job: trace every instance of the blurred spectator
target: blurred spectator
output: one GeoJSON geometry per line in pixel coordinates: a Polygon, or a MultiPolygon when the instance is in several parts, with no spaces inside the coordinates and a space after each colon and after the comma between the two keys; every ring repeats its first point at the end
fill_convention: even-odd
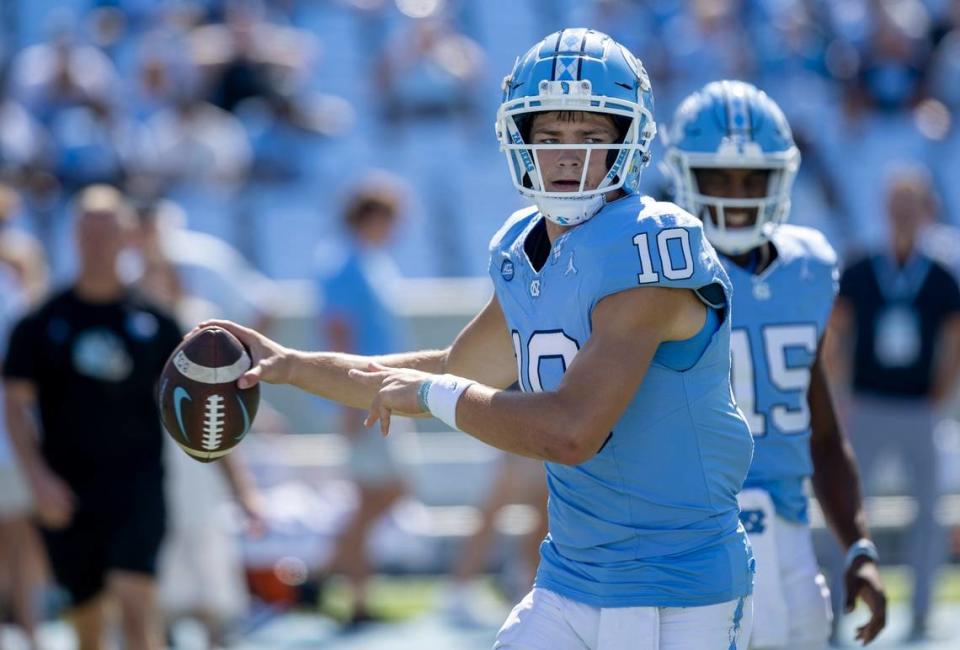
{"type": "MultiPolygon", "coordinates": [[[[42,582],[44,569],[36,532],[29,519],[32,510],[29,490],[9,442],[4,415],[3,391],[0,387],[0,616],[9,609],[12,621],[23,631],[30,649],[37,650],[36,628],[38,621],[36,607],[38,592],[42,582]]],[[[10,328],[28,305],[28,295],[23,286],[20,273],[9,265],[5,241],[0,238],[0,361],[4,356],[10,328]]]]}
{"type": "Polygon", "coordinates": [[[5,265],[14,275],[18,286],[24,292],[27,303],[35,304],[44,297],[48,287],[48,272],[44,252],[40,243],[26,231],[14,224],[17,220],[20,207],[20,199],[18,194],[12,187],[0,182],[0,265],[5,265]]]}
{"type": "MultiPolygon", "coordinates": [[[[867,495],[872,492],[869,481],[881,455],[892,452],[908,471],[907,490],[916,499],[917,515],[909,529],[910,544],[905,554],[914,570],[913,615],[913,638],[926,636],[935,573],[944,558],[945,536],[934,515],[938,496],[938,471],[933,431],[946,400],[952,398],[960,369],[960,287],[951,272],[920,248],[920,231],[937,216],[937,203],[927,171],[919,168],[901,168],[890,178],[886,196],[890,238],[888,246],[848,266],[843,274],[832,323],[836,346],[832,352],[837,377],[850,377],[851,395],[849,436],[867,482],[867,495]],[[853,359],[846,358],[845,347],[853,340],[853,359]]],[[[842,586],[835,584],[835,594],[842,594],[842,586]]],[[[835,596],[835,613],[841,613],[835,596]]],[[[835,580],[843,571],[833,571],[835,580]]]]}
{"type": "Polygon", "coordinates": [[[174,202],[166,198],[139,205],[137,209],[138,227],[135,236],[137,258],[123,260],[124,274],[131,279],[140,278],[140,282],[155,299],[175,310],[183,324],[191,326],[206,318],[226,318],[252,327],[269,328],[274,317],[277,288],[274,282],[254,269],[236,249],[217,237],[187,229],[185,212],[174,202]]]}
{"type": "MultiPolygon", "coordinates": [[[[441,18],[429,17],[401,24],[382,48],[378,69],[376,99],[380,101],[382,116],[381,129],[373,135],[385,144],[384,164],[411,180],[418,196],[424,203],[424,224],[409,230],[399,243],[402,262],[423,275],[462,275],[483,267],[463,243],[478,235],[472,228],[478,224],[485,239],[496,227],[485,214],[474,222],[465,218],[463,206],[469,201],[470,192],[480,191],[486,169],[499,172],[491,161],[489,168],[478,162],[476,145],[489,137],[485,122],[477,119],[479,112],[478,94],[484,80],[486,58],[478,44],[441,18]],[[432,260],[416,254],[419,249],[434,252],[432,260]],[[436,192],[437,181],[443,182],[444,192],[436,192]]],[[[494,154],[496,149],[492,147],[482,152],[494,154]]]]}
{"type": "MultiPolygon", "coordinates": [[[[343,216],[347,237],[338,247],[322,246],[318,251],[318,286],[320,293],[322,336],[327,350],[369,355],[385,354],[405,349],[404,325],[391,310],[390,295],[398,273],[383,249],[393,235],[402,199],[392,181],[374,175],[349,197],[343,216]]],[[[360,624],[376,618],[368,609],[367,590],[371,569],[366,547],[373,526],[408,490],[393,448],[395,437],[385,438],[376,429],[363,427],[364,411],[344,408],[341,412],[341,430],[350,444],[349,470],[359,493],[359,505],[339,537],[326,571],[344,571],[352,589],[352,611],[348,624],[360,624]]]]}
{"type": "Polygon", "coordinates": [[[84,28],[92,43],[102,50],[115,63],[121,63],[126,50],[132,45],[133,38],[129,38],[127,31],[128,25],[128,13],[115,6],[102,5],[91,7],[84,17],[84,28]]]}
{"type": "Polygon", "coordinates": [[[911,107],[919,98],[924,64],[929,53],[929,43],[927,39],[931,25],[929,15],[921,0],[902,0],[896,3],[873,0],[872,28],[863,50],[860,71],[860,81],[867,100],[876,109],[883,111],[896,111],[911,107]]]}
{"type": "Polygon", "coordinates": [[[181,185],[193,186],[202,185],[232,189],[245,180],[251,161],[250,146],[241,124],[233,115],[193,95],[190,88],[179,88],[175,104],[160,110],[146,121],[147,143],[142,152],[143,158],[140,162],[145,173],[156,175],[162,187],[181,185]]]}
{"type": "Polygon", "coordinates": [[[199,74],[189,54],[186,34],[181,30],[165,25],[160,25],[145,33],[139,40],[133,63],[131,90],[124,99],[124,105],[136,120],[145,120],[162,109],[175,103],[179,97],[192,93],[199,94],[199,74]]]}
{"type": "Polygon", "coordinates": [[[337,96],[315,94],[297,95],[278,93],[267,99],[247,100],[238,107],[237,114],[244,123],[251,138],[254,154],[252,179],[260,183],[287,183],[302,182],[315,176],[317,170],[309,163],[326,138],[343,135],[353,124],[354,114],[351,105],[337,96]]]}
{"type": "Polygon", "coordinates": [[[469,118],[475,114],[476,102],[476,78],[480,74],[484,59],[483,52],[476,43],[439,19],[431,18],[413,21],[393,35],[382,53],[379,69],[379,97],[383,103],[382,109],[387,122],[401,125],[423,119],[469,118]]]}
{"type": "Polygon", "coordinates": [[[479,528],[464,544],[454,567],[452,586],[442,596],[441,610],[455,623],[469,626],[484,622],[484,613],[479,606],[484,600],[475,582],[484,568],[493,545],[496,541],[496,526],[498,516],[507,505],[518,503],[530,506],[536,511],[536,521],[522,539],[520,548],[512,551],[520,561],[515,565],[508,563],[507,569],[512,575],[508,588],[507,600],[514,601],[532,588],[537,567],[540,561],[539,548],[548,532],[546,504],[548,495],[543,465],[540,461],[504,452],[500,456],[494,480],[481,507],[481,519],[479,528]]]}
{"type": "Polygon", "coordinates": [[[22,105],[6,95],[4,80],[0,79],[0,168],[7,176],[18,175],[29,169],[45,166],[49,162],[52,152],[52,144],[48,134],[40,124],[22,105]]]}
{"type": "Polygon", "coordinates": [[[133,226],[133,218],[122,195],[110,186],[91,186],[76,198],[75,238],[80,266],[71,286],[59,292],[18,322],[12,333],[4,368],[7,426],[22,469],[29,482],[54,577],[72,596],[71,620],[81,648],[100,648],[105,634],[107,604],[118,606],[126,647],[149,650],[161,648],[154,579],[157,554],[165,526],[162,453],[163,437],[156,406],[155,383],[164,363],[181,338],[177,324],[162,311],[127,290],[117,271],[117,261],[133,226]]]}
{"type": "Polygon", "coordinates": [[[94,103],[61,109],[50,121],[49,129],[56,146],[56,152],[53,169],[68,196],[86,185],[98,183],[122,184],[139,146],[139,129],[110,103],[94,103]]]}
{"type": "MultiPolygon", "coordinates": [[[[855,238],[845,243],[846,248],[861,251],[881,246],[886,239],[887,222],[877,217],[886,212],[883,193],[869,191],[865,188],[882,187],[896,164],[895,159],[919,162],[926,158],[929,141],[921,130],[907,96],[893,103],[891,89],[882,109],[875,102],[871,92],[861,84],[850,84],[844,87],[844,111],[839,114],[826,114],[820,122],[817,134],[818,150],[823,152],[825,165],[835,182],[839,207],[850,225],[847,231],[855,238]]],[[[912,86],[899,88],[913,98],[917,87],[912,86]]]]}
{"type": "Polygon", "coordinates": [[[106,55],[96,47],[78,42],[72,19],[62,14],[51,14],[51,34],[49,40],[26,48],[17,54],[11,64],[12,96],[24,104],[27,109],[44,124],[50,124],[59,111],[75,107],[107,107],[117,98],[120,84],[116,69],[106,55]]]}
{"type": "Polygon", "coordinates": [[[228,111],[233,111],[243,100],[255,97],[268,98],[297,88],[317,49],[316,39],[304,31],[267,22],[264,18],[265,8],[260,0],[228,0],[225,4],[225,23],[215,23],[197,27],[190,36],[190,46],[194,61],[206,79],[210,102],[228,111]]]}
{"type": "Polygon", "coordinates": [[[247,180],[252,161],[251,146],[241,123],[234,115],[195,97],[190,89],[184,88],[173,106],[161,109],[146,121],[145,144],[141,151],[140,172],[147,181],[148,192],[168,195],[182,204],[190,218],[190,227],[236,242],[242,226],[236,220],[240,189],[247,180]]]}
{"type": "Polygon", "coordinates": [[[755,68],[754,53],[751,41],[738,15],[745,0],[694,0],[680,5],[681,9],[664,23],[661,41],[663,56],[657,62],[655,69],[659,75],[651,80],[658,93],[658,113],[667,115],[671,114],[679,100],[693,88],[702,86],[711,81],[719,79],[750,79],[755,68]]]}
{"type": "Polygon", "coordinates": [[[931,96],[918,107],[918,118],[931,141],[928,153],[927,161],[935,177],[938,189],[943,198],[945,220],[955,225],[960,225],[960,183],[956,183],[954,169],[960,168],[960,2],[954,2],[957,14],[957,27],[942,39],[934,54],[928,76],[928,85],[931,96]]]}
{"type": "Polygon", "coordinates": [[[162,547],[158,562],[158,596],[168,627],[181,618],[195,618],[204,625],[208,649],[227,647],[226,637],[230,625],[249,614],[250,601],[238,537],[239,527],[230,517],[231,500],[241,507],[251,532],[261,533],[264,525],[261,515],[260,496],[238,450],[227,455],[214,465],[198,463],[170,441],[165,440],[165,461],[167,469],[166,496],[169,506],[169,531],[162,547]]]}

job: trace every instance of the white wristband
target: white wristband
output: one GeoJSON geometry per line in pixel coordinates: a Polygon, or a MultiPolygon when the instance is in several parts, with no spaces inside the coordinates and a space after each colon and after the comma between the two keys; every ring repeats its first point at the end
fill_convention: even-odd
{"type": "Polygon", "coordinates": [[[474,381],[453,375],[445,374],[431,380],[426,397],[426,402],[431,414],[453,428],[458,429],[456,422],[456,406],[461,395],[474,381]]]}
{"type": "Polygon", "coordinates": [[[849,568],[856,558],[862,556],[866,556],[874,562],[879,564],[879,557],[877,549],[874,543],[870,540],[862,537],[849,547],[845,559],[845,569],[849,568]]]}

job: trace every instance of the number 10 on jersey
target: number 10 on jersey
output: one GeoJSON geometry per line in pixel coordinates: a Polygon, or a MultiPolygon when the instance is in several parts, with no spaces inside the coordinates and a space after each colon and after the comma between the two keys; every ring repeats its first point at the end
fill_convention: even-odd
{"type": "MultiPolygon", "coordinates": [[[[664,277],[669,280],[683,280],[692,277],[694,270],[688,231],[683,228],[676,227],[661,230],[657,233],[655,253],[659,255],[661,269],[664,277]],[[672,247],[670,242],[676,242],[672,247]]],[[[652,284],[660,281],[660,276],[654,269],[649,241],[648,233],[639,233],[633,237],[633,242],[637,249],[639,257],[641,271],[637,278],[639,284],[652,284]]]]}

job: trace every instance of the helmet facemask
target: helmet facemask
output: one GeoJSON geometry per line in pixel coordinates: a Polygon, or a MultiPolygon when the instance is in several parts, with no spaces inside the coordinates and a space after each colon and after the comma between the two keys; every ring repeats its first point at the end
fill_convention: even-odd
{"type": "Polygon", "coordinates": [[[800,156],[796,149],[774,154],[755,151],[745,155],[743,151],[751,146],[737,146],[738,153],[725,155],[721,152],[717,154],[688,153],[675,149],[668,151],[664,169],[673,179],[676,192],[675,201],[703,221],[706,236],[717,249],[728,255],[741,255],[769,241],[777,227],[786,221],[790,208],[790,194],[799,163],[800,156]],[[764,196],[752,198],[731,198],[705,194],[698,185],[696,171],[708,169],[736,169],[763,170],[768,172],[767,187],[764,196]],[[729,211],[751,210],[755,215],[753,223],[744,225],[730,225],[729,211]]]}
{"type": "Polygon", "coordinates": [[[558,224],[566,226],[578,224],[592,217],[603,205],[607,194],[620,189],[628,193],[636,191],[640,171],[649,161],[649,147],[657,129],[649,111],[639,103],[621,99],[592,95],[590,80],[576,81],[540,81],[538,96],[522,97],[503,103],[498,111],[497,134],[506,157],[514,186],[521,194],[534,201],[543,215],[558,224]],[[612,143],[554,144],[532,144],[529,140],[529,127],[538,112],[595,112],[611,116],[619,132],[620,141],[612,143]],[[578,187],[569,191],[552,191],[545,186],[541,161],[542,151],[575,150],[583,153],[578,187]],[[595,187],[587,187],[590,163],[598,154],[605,157],[606,173],[595,187]]]}

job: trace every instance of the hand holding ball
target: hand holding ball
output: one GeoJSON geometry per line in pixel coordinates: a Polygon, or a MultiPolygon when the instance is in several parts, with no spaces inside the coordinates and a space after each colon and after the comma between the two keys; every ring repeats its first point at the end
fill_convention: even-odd
{"type": "Polygon", "coordinates": [[[229,453],[243,438],[249,430],[256,414],[259,402],[259,384],[243,389],[238,388],[237,381],[252,365],[250,355],[238,339],[220,327],[206,327],[186,338],[174,351],[164,367],[159,383],[159,401],[162,421],[168,433],[187,454],[202,462],[211,462],[229,453]]]}

